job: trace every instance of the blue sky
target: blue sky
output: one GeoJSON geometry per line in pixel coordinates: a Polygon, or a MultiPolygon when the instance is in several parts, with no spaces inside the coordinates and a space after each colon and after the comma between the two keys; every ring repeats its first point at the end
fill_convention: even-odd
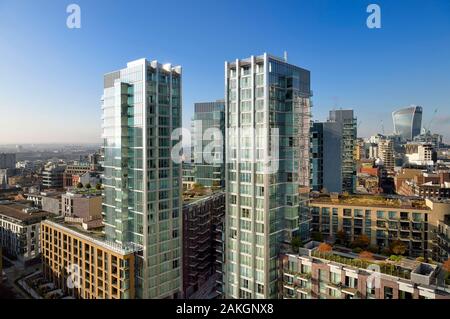
{"type": "Polygon", "coordinates": [[[290,63],[312,70],[313,110],[314,119],[324,120],[332,107],[353,108],[360,122],[359,131],[362,137],[381,131],[381,120],[387,133],[392,132],[391,113],[394,109],[412,104],[422,105],[424,109],[424,122],[428,123],[434,108],[439,110],[431,129],[450,139],[450,0],[426,0],[371,0],[223,1],[201,1],[73,0],[69,1],[55,0],[28,1],[0,0],[0,143],[100,142],[100,97],[102,93],[102,77],[104,73],[124,67],[127,61],[143,57],[182,65],[184,74],[183,122],[185,126],[189,124],[194,102],[213,100],[224,97],[224,61],[256,55],[265,52],[281,56],[287,50],[290,63]],[[366,28],[366,7],[371,3],[380,4],[382,12],[382,29],[375,30],[366,28]],[[66,6],[75,2],[81,7],[82,29],[68,29],[66,25],[66,6]]]}

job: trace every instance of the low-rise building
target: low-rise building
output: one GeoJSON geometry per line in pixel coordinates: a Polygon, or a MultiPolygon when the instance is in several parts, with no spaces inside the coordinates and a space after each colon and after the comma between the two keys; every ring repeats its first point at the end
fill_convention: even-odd
{"type": "Polygon", "coordinates": [[[379,256],[375,256],[371,259],[361,259],[358,255],[338,250],[323,252],[318,251],[318,242],[309,242],[304,248],[300,248],[298,254],[282,254],[280,263],[281,267],[282,279],[280,290],[284,299],[450,299],[450,288],[443,277],[444,273],[440,265],[427,263],[405,258],[400,261],[395,262],[379,256]]]}
{"type": "Polygon", "coordinates": [[[116,243],[106,241],[101,230],[95,231],[87,231],[75,224],[65,222],[61,219],[45,220],[41,226],[41,237],[43,272],[45,278],[51,281],[66,294],[81,299],[131,299],[135,297],[135,269],[136,255],[139,251],[139,247],[120,245],[116,243]]]}
{"type": "Polygon", "coordinates": [[[63,176],[66,166],[61,164],[49,163],[44,167],[44,168],[42,172],[42,186],[45,188],[51,188],[58,189],[63,188],[63,176]]]}
{"type": "Polygon", "coordinates": [[[39,259],[40,255],[40,245],[39,241],[40,223],[48,216],[48,212],[44,212],[37,208],[31,206],[27,203],[8,201],[2,201],[0,204],[0,245],[3,249],[3,253],[10,258],[16,259],[25,265],[29,264],[39,259]]]}
{"type": "Polygon", "coordinates": [[[73,177],[76,176],[80,176],[90,171],[91,167],[91,163],[78,162],[80,163],[76,163],[69,165],[67,165],[63,174],[63,187],[66,188],[74,186],[77,184],[73,184],[73,177]]]}
{"type": "Polygon", "coordinates": [[[438,222],[444,219],[446,215],[450,214],[450,201],[432,199],[408,198],[396,196],[364,195],[343,195],[333,194],[329,195],[321,194],[314,194],[309,204],[312,219],[311,224],[313,231],[319,233],[325,238],[332,240],[336,239],[339,232],[345,234],[347,242],[355,241],[361,235],[367,235],[371,245],[381,249],[390,247],[393,242],[399,240],[403,242],[406,247],[405,254],[414,257],[423,256],[438,259],[432,252],[434,233],[438,226],[438,222]]]}
{"type": "Polygon", "coordinates": [[[26,193],[25,195],[26,199],[33,202],[35,207],[42,209],[44,211],[51,213],[55,215],[60,215],[62,211],[61,196],[63,192],[56,190],[50,190],[50,189],[42,192],[26,193]]]}
{"type": "Polygon", "coordinates": [[[102,218],[102,195],[100,190],[94,190],[73,189],[62,195],[62,214],[67,217],[81,218],[85,221],[102,218]]]}

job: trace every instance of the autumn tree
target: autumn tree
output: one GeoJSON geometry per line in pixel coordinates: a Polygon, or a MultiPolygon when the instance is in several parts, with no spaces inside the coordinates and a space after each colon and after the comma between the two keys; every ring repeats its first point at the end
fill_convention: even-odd
{"type": "Polygon", "coordinates": [[[338,243],[343,245],[344,244],[347,242],[347,235],[345,231],[341,230],[339,230],[336,234],[337,241],[338,243]]]}
{"type": "Polygon", "coordinates": [[[406,251],[407,247],[406,246],[403,242],[399,240],[395,240],[390,246],[391,251],[395,254],[398,255],[404,255],[406,251]]]}
{"type": "Polygon", "coordinates": [[[446,271],[450,273],[450,257],[448,260],[443,263],[443,267],[446,271]]]}
{"type": "Polygon", "coordinates": [[[366,248],[369,246],[370,242],[370,240],[368,236],[364,234],[360,234],[352,243],[351,246],[354,248],[358,247],[361,248],[366,248]]]}
{"type": "Polygon", "coordinates": [[[332,246],[326,243],[322,243],[318,246],[317,250],[322,253],[328,253],[332,251],[332,246]]]}
{"type": "Polygon", "coordinates": [[[359,254],[359,258],[363,260],[373,260],[374,258],[374,254],[372,252],[368,251],[363,251],[359,254]]]}

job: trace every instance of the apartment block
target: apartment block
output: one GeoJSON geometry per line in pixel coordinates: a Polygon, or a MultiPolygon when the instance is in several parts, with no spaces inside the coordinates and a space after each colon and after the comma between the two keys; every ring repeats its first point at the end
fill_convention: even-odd
{"type": "Polygon", "coordinates": [[[135,297],[135,260],[138,249],[132,245],[127,246],[107,241],[101,231],[86,231],[74,224],[64,222],[63,219],[45,220],[41,225],[41,238],[43,272],[45,279],[51,281],[67,295],[82,299],[129,299],[135,297]]]}
{"type": "Polygon", "coordinates": [[[25,203],[10,201],[0,201],[0,245],[3,249],[3,253],[10,258],[16,259],[20,262],[25,265],[35,262],[39,259],[41,250],[39,240],[40,225],[41,221],[47,217],[48,213],[44,212],[37,208],[29,206],[29,204],[25,203]]]}
{"type": "Polygon", "coordinates": [[[106,238],[110,241],[123,244],[132,243],[143,247],[143,253],[137,258],[136,285],[136,298],[178,298],[182,290],[182,234],[181,165],[172,159],[171,154],[176,141],[171,141],[171,135],[174,130],[181,127],[182,109],[182,71],[180,66],[174,66],[144,59],[128,62],[125,68],[104,75],[104,90],[102,98],[102,130],[104,158],[102,179],[104,188],[103,211],[106,238]]]}
{"type": "Polygon", "coordinates": [[[331,240],[335,240],[339,231],[343,231],[348,242],[354,241],[361,234],[367,235],[370,241],[370,245],[379,247],[380,249],[387,248],[396,240],[402,241],[407,248],[406,255],[414,257],[422,256],[440,260],[440,256],[433,255],[433,245],[434,233],[438,226],[438,221],[443,220],[450,212],[450,201],[411,199],[393,196],[389,197],[374,195],[357,195],[345,196],[336,194],[326,195],[321,195],[312,196],[310,203],[310,209],[312,217],[311,225],[313,232],[321,233],[323,237],[331,240]]]}
{"type": "Polygon", "coordinates": [[[275,298],[278,294],[278,255],[282,249],[283,245],[299,234],[303,228],[300,213],[300,201],[298,191],[301,182],[300,173],[302,167],[308,167],[308,163],[301,163],[301,136],[304,115],[309,113],[311,105],[310,72],[279,58],[266,54],[225,63],[225,88],[226,146],[227,161],[225,178],[226,190],[225,245],[226,249],[225,290],[225,298],[275,298]],[[278,148],[270,150],[269,145],[278,148]],[[277,171],[271,173],[270,167],[277,171]]]}
{"type": "Polygon", "coordinates": [[[410,259],[402,259],[399,263],[379,256],[371,260],[361,260],[357,254],[335,250],[324,252],[320,252],[317,247],[318,243],[310,242],[304,248],[300,248],[299,254],[285,254],[281,256],[281,271],[283,278],[280,283],[282,292],[281,297],[285,299],[450,299],[450,286],[446,284],[444,278],[445,272],[440,265],[426,263],[410,259]]]}
{"type": "Polygon", "coordinates": [[[437,226],[435,239],[432,240],[434,245],[433,250],[433,255],[438,256],[437,261],[444,262],[450,258],[450,215],[446,215],[443,219],[438,221],[438,226],[437,226]]]}
{"type": "Polygon", "coordinates": [[[220,238],[222,232],[223,222],[223,218],[225,214],[225,193],[220,192],[213,194],[184,200],[183,211],[183,287],[184,295],[187,299],[191,297],[200,290],[205,291],[204,298],[216,296],[216,281],[222,282],[221,272],[222,270],[222,264],[217,264],[217,260],[221,260],[222,251],[221,247],[217,245],[216,239],[220,238]]]}

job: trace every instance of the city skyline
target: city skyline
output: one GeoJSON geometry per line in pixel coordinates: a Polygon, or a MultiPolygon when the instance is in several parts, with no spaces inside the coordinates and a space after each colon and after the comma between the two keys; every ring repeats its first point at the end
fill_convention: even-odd
{"type": "MultiPolygon", "coordinates": [[[[450,115],[448,97],[450,62],[446,58],[450,52],[448,33],[450,23],[444,16],[450,12],[450,3],[443,1],[425,3],[418,1],[398,2],[378,1],[382,11],[383,27],[378,30],[368,29],[365,24],[367,3],[320,1],[285,2],[293,10],[270,12],[268,2],[254,6],[252,1],[240,5],[245,11],[233,12],[233,3],[210,4],[200,1],[188,5],[174,1],[163,7],[156,2],[151,8],[168,10],[181,21],[193,21],[183,28],[167,25],[157,35],[125,32],[142,26],[140,5],[147,7],[147,3],[131,2],[125,17],[135,16],[124,29],[120,23],[112,25],[113,20],[119,18],[125,2],[110,7],[106,2],[77,1],[82,11],[82,29],[68,29],[65,24],[67,16],[65,3],[55,4],[45,0],[39,3],[4,1],[0,4],[0,34],[4,40],[0,44],[3,57],[0,66],[8,71],[14,65],[7,77],[0,77],[0,84],[4,88],[0,103],[0,110],[9,114],[0,118],[0,144],[47,143],[101,143],[100,112],[97,107],[101,97],[102,83],[98,79],[109,70],[119,68],[127,61],[150,56],[166,61],[173,61],[184,66],[183,115],[183,126],[189,128],[195,103],[223,99],[223,63],[242,56],[265,52],[280,56],[287,50],[289,63],[306,66],[312,73],[311,86],[314,93],[312,110],[313,120],[323,121],[331,108],[353,109],[359,122],[358,135],[366,137],[384,131],[387,135],[393,131],[391,112],[412,104],[422,105],[424,111],[423,126],[430,122],[434,110],[439,109],[431,128],[432,132],[444,135],[445,143],[450,137],[448,126],[450,115]],[[243,12],[252,12],[255,19],[268,19],[265,36],[245,37],[256,29],[243,12]],[[125,34],[133,45],[120,47],[112,43],[114,33],[125,34]],[[206,7],[218,13],[217,17],[201,15],[199,8],[206,7]],[[237,18],[241,21],[239,27],[225,28],[226,21],[237,18]],[[232,43],[222,40],[229,37],[238,38],[232,43]],[[204,41],[197,41],[198,29],[204,41]],[[47,81],[37,81],[44,73],[47,81]],[[155,35],[160,41],[147,41],[155,35]],[[162,41],[173,37],[177,41],[162,41]]],[[[164,20],[155,15],[144,26],[144,30],[160,26],[164,20]]]]}

